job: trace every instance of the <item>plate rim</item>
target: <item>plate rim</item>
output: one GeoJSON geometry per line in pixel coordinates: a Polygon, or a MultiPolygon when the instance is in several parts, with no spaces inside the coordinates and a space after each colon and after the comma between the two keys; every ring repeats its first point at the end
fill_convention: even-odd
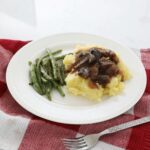
{"type": "Polygon", "coordinates": [[[13,56],[10,61],[7,67],[6,74],[6,81],[8,89],[11,94],[16,102],[20,105],[25,109],[31,113],[39,117],[46,119],[50,121],[59,122],[57,123],[74,124],[78,125],[81,124],[89,124],[101,122],[111,119],[112,119],[122,114],[126,111],[133,107],[140,99],[142,96],[145,90],[147,81],[146,74],[146,72],[143,64],[136,54],[129,48],[119,42],[117,42],[114,40],[108,39],[110,38],[105,38],[105,37],[94,34],[83,33],[79,33],[75,32],[76,33],[71,32],[73,33],[67,33],[55,34],[34,40],[31,42],[27,44],[17,51],[13,56]],[[11,87],[9,85],[10,80],[9,78],[9,74],[10,66],[11,62],[15,59],[15,56],[22,50],[20,49],[31,47],[29,46],[40,41],[43,41],[45,39],[56,36],[61,36],[59,35],[63,36],[68,35],[79,35],[94,36],[98,38],[102,38],[106,40],[108,40],[112,42],[118,44],[116,45],[120,45],[129,50],[133,53],[135,57],[139,60],[142,65],[143,72],[145,79],[145,80],[142,92],[140,94],[136,95],[136,101],[132,101],[132,103],[130,103],[130,107],[122,109],[122,111],[118,112],[110,117],[108,117],[102,120],[97,119],[89,121],[85,121],[85,120],[79,122],[73,121],[68,121],[63,119],[61,120],[54,119],[46,116],[39,112],[36,112],[36,110],[32,110],[34,109],[28,105],[24,104],[23,102],[18,99],[20,99],[17,94],[14,94],[16,93],[11,91],[13,91],[11,87]]]}

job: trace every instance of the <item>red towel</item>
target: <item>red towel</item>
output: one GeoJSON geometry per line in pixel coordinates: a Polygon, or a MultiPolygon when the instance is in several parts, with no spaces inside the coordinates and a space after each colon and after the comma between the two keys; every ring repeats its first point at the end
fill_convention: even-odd
{"type": "MultiPolygon", "coordinates": [[[[35,116],[25,110],[19,105],[16,102],[12,97],[8,91],[5,79],[5,75],[7,66],[12,56],[23,46],[29,42],[22,41],[10,40],[1,39],[0,42],[0,149],[9,149],[13,150],[17,149],[22,150],[64,150],[65,148],[60,140],[63,138],[70,137],[74,137],[78,134],[86,134],[101,131],[109,127],[128,121],[149,115],[150,113],[150,49],[141,49],[141,58],[146,70],[147,76],[147,86],[144,94],[138,103],[131,110],[124,114],[111,120],[100,123],[89,125],[69,125],[61,124],[45,120],[35,116]]],[[[134,150],[150,150],[150,123],[148,123],[143,125],[122,131],[109,135],[105,136],[101,138],[99,144],[93,149],[97,150],[104,149],[114,149],[116,150],[120,148],[134,150]]]]}

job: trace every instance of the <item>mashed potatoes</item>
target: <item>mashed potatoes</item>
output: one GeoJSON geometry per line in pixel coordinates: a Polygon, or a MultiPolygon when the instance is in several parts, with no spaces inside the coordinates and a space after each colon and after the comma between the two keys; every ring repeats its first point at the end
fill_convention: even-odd
{"type": "Polygon", "coordinates": [[[75,95],[81,95],[88,98],[96,100],[102,96],[104,91],[105,90],[101,87],[97,88],[91,88],[89,87],[89,83],[90,81],[83,78],[76,74],[71,74],[71,73],[67,75],[66,81],[67,87],[69,91],[70,92],[75,95]]]}
{"type": "MultiPolygon", "coordinates": [[[[111,96],[116,95],[122,91],[124,87],[124,82],[122,81],[122,77],[123,76],[124,81],[130,79],[131,76],[130,73],[127,68],[119,58],[119,63],[117,64],[122,73],[122,75],[118,74],[117,76],[111,78],[111,81],[104,87],[103,87],[100,85],[98,85],[98,88],[91,88],[89,85],[90,81],[91,82],[89,79],[85,79],[81,77],[76,73],[68,73],[68,74],[65,80],[68,91],[75,95],[80,95],[92,100],[100,101],[102,96],[104,95],[108,95],[111,96]]],[[[74,54],[70,54],[66,56],[63,61],[66,71],[75,61],[75,56],[74,54]]],[[[83,48],[86,50],[86,47],[83,48]]],[[[80,47],[79,49],[81,49],[80,47]]]]}

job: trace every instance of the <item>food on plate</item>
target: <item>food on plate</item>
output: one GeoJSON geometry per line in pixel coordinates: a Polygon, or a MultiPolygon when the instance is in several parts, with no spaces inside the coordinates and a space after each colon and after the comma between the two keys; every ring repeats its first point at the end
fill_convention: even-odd
{"type": "Polygon", "coordinates": [[[63,98],[65,95],[62,88],[65,84],[68,91],[75,95],[80,95],[92,100],[100,101],[103,96],[106,95],[111,96],[116,95],[122,91],[124,87],[124,81],[131,79],[131,75],[125,64],[123,63],[118,54],[117,54],[111,50],[102,47],[96,46],[80,46],[75,49],[73,53],[62,55],[59,54],[63,51],[62,50],[50,51],[47,49],[45,54],[38,58],[33,62],[29,62],[30,68],[29,74],[30,84],[34,89],[37,92],[41,95],[46,95],[49,100],[52,100],[51,94],[54,89],[58,91],[63,98]]]}
{"type": "Polygon", "coordinates": [[[73,54],[70,54],[66,55],[63,61],[67,75],[65,79],[66,83],[66,86],[69,92],[75,95],[81,95],[90,99],[100,101],[102,96],[107,95],[111,96],[116,95],[122,91],[124,87],[124,81],[128,80],[132,77],[128,69],[116,53],[111,50],[97,46],[81,46],[77,48],[76,48],[73,54]]]}
{"type": "Polygon", "coordinates": [[[65,96],[64,91],[63,93],[62,86],[66,85],[65,84],[65,73],[64,69],[63,58],[66,56],[64,55],[58,55],[63,51],[61,50],[54,51],[52,52],[47,49],[45,54],[42,56],[38,58],[33,62],[29,62],[30,68],[29,74],[30,82],[29,84],[33,87],[35,91],[36,91],[41,95],[46,95],[49,100],[51,100],[51,93],[53,89],[57,90],[60,94],[61,96],[65,96]]]}

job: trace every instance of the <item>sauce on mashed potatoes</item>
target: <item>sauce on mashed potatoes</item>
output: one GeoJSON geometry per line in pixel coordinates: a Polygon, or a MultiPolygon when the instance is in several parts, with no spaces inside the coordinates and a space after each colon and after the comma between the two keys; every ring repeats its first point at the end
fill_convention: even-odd
{"type": "Polygon", "coordinates": [[[81,95],[90,99],[95,100],[100,100],[103,95],[116,95],[120,92],[121,92],[124,86],[124,81],[129,79],[131,76],[127,68],[116,54],[112,51],[104,48],[99,47],[95,46],[97,47],[80,47],[72,54],[66,55],[66,56],[63,61],[64,65],[65,65],[65,69],[68,74],[65,80],[68,91],[75,95],[81,95]]]}

